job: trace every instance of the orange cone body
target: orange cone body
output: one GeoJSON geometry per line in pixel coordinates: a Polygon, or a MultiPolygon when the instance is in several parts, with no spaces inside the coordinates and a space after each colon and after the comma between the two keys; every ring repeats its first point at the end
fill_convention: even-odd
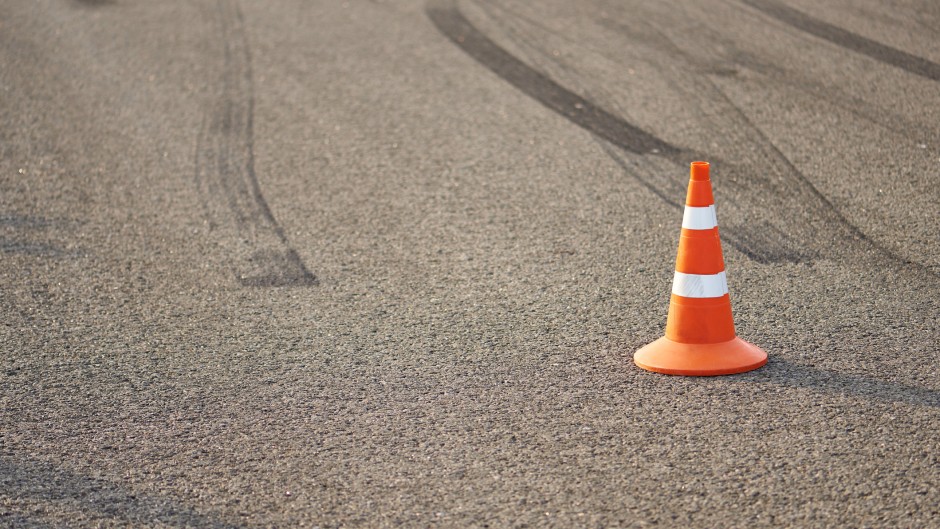
{"type": "Polygon", "coordinates": [[[713,198],[707,162],[693,162],[687,196],[665,336],[639,349],[634,355],[634,361],[641,368],[660,373],[693,376],[708,376],[741,373],[755,369],[767,363],[767,354],[757,347],[737,337],[735,333],[713,198]]]}

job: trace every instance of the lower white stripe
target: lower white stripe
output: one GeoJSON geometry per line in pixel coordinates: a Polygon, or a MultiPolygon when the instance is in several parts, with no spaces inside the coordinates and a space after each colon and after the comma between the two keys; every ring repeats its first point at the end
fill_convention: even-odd
{"type": "Polygon", "coordinates": [[[717,226],[717,218],[714,204],[706,207],[701,207],[685,206],[682,227],[686,229],[701,230],[706,230],[711,229],[717,226]]]}
{"type": "Polygon", "coordinates": [[[679,272],[675,272],[672,293],[679,296],[691,298],[707,298],[720,297],[728,293],[728,289],[725,272],[723,271],[717,274],[709,275],[687,274],[679,272]]]}

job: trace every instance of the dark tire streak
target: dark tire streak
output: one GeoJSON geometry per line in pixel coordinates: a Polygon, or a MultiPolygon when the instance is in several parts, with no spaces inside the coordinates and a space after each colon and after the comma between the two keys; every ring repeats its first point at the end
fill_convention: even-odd
{"type": "Polygon", "coordinates": [[[235,228],[228,238],[240,241],[230,248],[234,260],[233,267],[237,279],[243,286],[303,286],[316,284],[317,280],[304,264],[295,250],[291,247],[283,229],[277,221],[262,193],[254,167],[253,125],[254,101],[250,53],[241,12],[235,0],[218,0],[217,11],[220,28],[223,57],[216,96],[208,105],[201,129],[196,141],[195,179],[213,229],[235,228]]]}
{"type": "Polygon", "coordinates": [[[438,30],[479,63],[521,91],[573,123],[617,146],[636,154],[654,153],[673,154],[681,150],[671,145],[595,105],[586,99],[562,87],[540,72],[535,70],[507,52],[471,25],[457,8],[449,6],[428,6],[427,14],[438,30]]]}
{"type": "Polygon", "coordinates": [[[805,32],[845,48],[934,81],[940,81],[940,65],[929,60],[877,42],[815,18],[802,12],[772,1],[764,0],[743,0],[743,2],[769,16],[805,32]]]}
{"type": "Polygon", "coordinates": [[[676,200],[676,196],[672,196],[666,193],[659,187],[655,185],[648,180],[640,176],[628,166],[620,156],[618,151],[614,150],[609,142],[599,142],[600,146],[623,171],[634,176],[644,187],[663,201],[670,206],[678,210],[684,209],[685,204],[676,200]]]}

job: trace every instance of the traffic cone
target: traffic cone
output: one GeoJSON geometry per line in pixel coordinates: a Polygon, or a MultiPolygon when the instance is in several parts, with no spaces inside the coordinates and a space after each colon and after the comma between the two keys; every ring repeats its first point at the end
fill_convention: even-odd
{"type": "Polygon", "coordinates": [[[641,368],[660,373],[693,376],[710,376],[740,373],[756,369],[767,362],[767,354],[759,348],[737,337],[735,332],[721,249],[708,162],[693,162],[685,207],[665,336],[639,349],[634,355],[634,361],[641,368]]]}

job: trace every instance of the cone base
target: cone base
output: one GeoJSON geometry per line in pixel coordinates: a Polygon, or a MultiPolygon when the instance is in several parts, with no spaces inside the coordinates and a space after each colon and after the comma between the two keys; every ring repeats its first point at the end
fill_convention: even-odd
{"type": "Polygon", "coordinates": [[[729,341],[711,344],[691,344],[676,342],[665,337],[662,337],[638,350],[634,355],[634,362],[641,368],[655,372],[674,375],[695,376],[712,376],[742,373],[756,369],[767,363],[767,353],[755,346],[737,337],[729,341]]]}

